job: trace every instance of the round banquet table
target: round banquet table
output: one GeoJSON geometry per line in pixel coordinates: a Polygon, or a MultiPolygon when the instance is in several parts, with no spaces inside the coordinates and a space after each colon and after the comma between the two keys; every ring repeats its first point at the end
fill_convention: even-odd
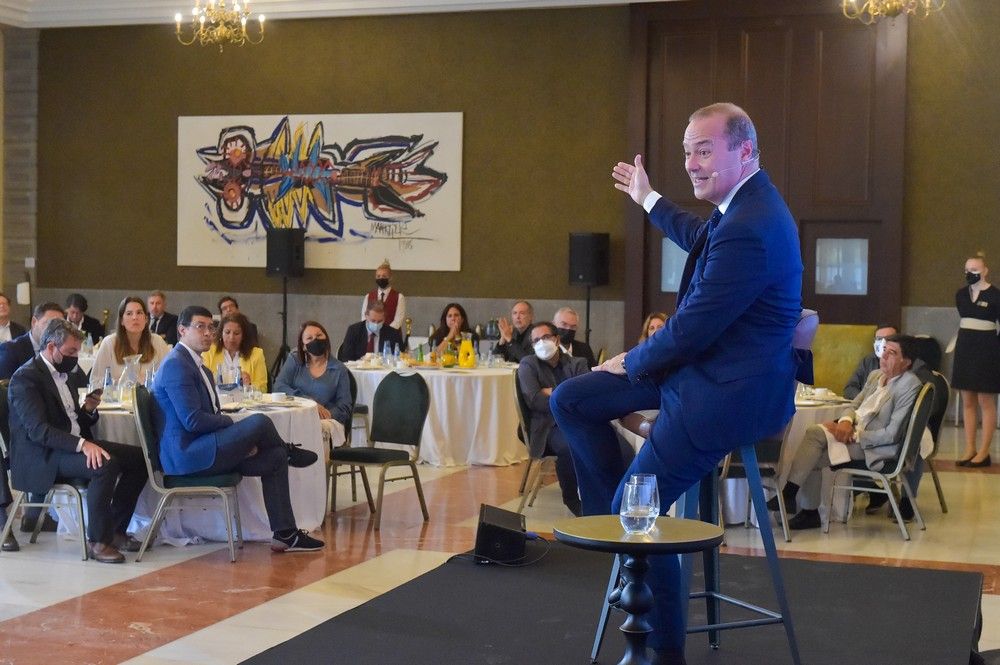
{"type": "MultiPolygon", "coordinates": [[[[514,398],[514,368],[487,368],[467,369],[449,368],[405,370],[401,373],[416,371],[427,383],[430,394],[430,408],[421,439],[419,461],[436,466],[450,466],[474,464],[504,466],[523,461],[528,457],[526,448],[517,437],[518,418],[514,398]]],[[[391,369],[364,369],[348,364],[358,384],[357,402],[371,405],[376,388],[391,369]]]]}
{"type": "MultiPolygon", "coordinates": [[[[299,444],[319,455],[320,461],[306,468],[289,468],[289,483],[292,506],[298,528],[312,530],[322,525],[326,509],[326,462],[328,455],[322,439],[320,420],[314,401],[297,397],[290,406],[267,404],[229,414],[235,422],[254,413],[264,413],[273,423],[284,440],[299,444]]],[[[167,510],[156,541],[179,545],[193,542],[226,540],[225,516],[219,499],[206,497],[175,497],[170,506],[183,508],[167,510]]],[[[238,487],[239,506],[244,539],[254,541],[269,541],[272,535],[263,501],[260,478],[244,477],[238,487]]],[[[102,409],[94,433],[95,438],[138,446],[139,442],[133,414],[127,411],[102,409]]],[[[160,497],[148,484],[140,497],[128,531],[140,539],[145,535],[160,497]]],[[[67,515],[71,511],[61,511],[61,515],[67,515]]]]}

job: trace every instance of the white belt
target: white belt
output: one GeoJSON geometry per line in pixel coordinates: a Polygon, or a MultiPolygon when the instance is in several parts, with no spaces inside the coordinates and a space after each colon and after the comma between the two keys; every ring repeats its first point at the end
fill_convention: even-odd
{"type": "Polygon", "coordinates": [[[959,323],[959,327],[963,329],[981,331],[990,331],[995,332],[998,330],[996,321],[988,321],[976,318],[966,317],[962,317],[959,323]]]}

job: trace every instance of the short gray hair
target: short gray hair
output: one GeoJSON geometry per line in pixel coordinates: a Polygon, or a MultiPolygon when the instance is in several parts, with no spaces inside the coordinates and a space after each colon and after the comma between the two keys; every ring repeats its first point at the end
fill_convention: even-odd
{"type": "Polygon", "coordinates": [[[49,321],[44,330],[40,338],[40,348],[45,348],[50,342],[55,344],[57,347],[61,347],[69,337],[82,341],[84,337],[84,333],[67,320],[57,318],[49,321]]]}
{"type": "Polygon", "coordinates": [[[553,315],[553,320],[557,318],[561,315],[568,314],[575,316],[579,318],[579,314],[575,310],[567,306],[559,308],[553,315]]]}
{"type": "Polygon", "coordinates": [[[726,120],[727,148],[731,151],[736,149],[745,141],[750,141],[752,147],[751,160],[759,157],[759,150],[756,129],[747,112],[737,105],[729,102],[722,102],[703,107],[691,114],[689,121],[721,114],[726,120]]]}

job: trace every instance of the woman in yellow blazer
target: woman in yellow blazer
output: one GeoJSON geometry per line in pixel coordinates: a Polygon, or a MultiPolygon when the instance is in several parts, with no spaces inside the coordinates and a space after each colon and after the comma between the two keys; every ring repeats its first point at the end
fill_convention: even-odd
{"type": "Polygon", "coordinates": [[[224,317],[216,330],[213,345],[201,355],[205,364],[215,375],[220,364],[224,370],[239,370],[245,383],[249,383],[262,392],[267,390],[267,370],[263,350],[259,347],[250,347],[249,320],[243,314],[233,314],[224,317]]]}

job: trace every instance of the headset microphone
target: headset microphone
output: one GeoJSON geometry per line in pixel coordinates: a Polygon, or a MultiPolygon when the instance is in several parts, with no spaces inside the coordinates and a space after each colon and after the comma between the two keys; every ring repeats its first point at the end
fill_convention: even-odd
{"type": "Polygon", "coordinates": [[[740,163],[742,164],[723,169],[718,171],[714,171],[710,174],[710,178],[714,179],[718,178],[720,174],[732,170],[741,168],[746,164],[740,163]]]}

